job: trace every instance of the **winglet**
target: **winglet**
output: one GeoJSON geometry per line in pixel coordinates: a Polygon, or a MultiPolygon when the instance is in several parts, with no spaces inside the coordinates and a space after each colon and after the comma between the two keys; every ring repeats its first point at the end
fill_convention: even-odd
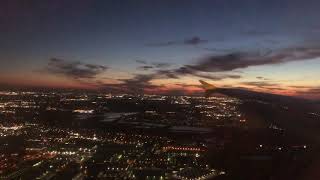
{"type": "Polygon", "coordinates": [[[199,80],[199,81],[202,85],[205,90],[210,90],[218,88],[216,87],[215,86],[204,81],[203,80],[199,80]]]}

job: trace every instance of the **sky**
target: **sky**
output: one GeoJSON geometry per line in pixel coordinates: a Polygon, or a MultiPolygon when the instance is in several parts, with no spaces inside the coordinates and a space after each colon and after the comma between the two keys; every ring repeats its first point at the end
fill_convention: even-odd
{"type": "Polygon", "coordinates": [[[7,86],[63,88],[102,89],[110,92],[166,94],[194,94],[202,91],[198,81],[201,79],[221,87],[230,87],[245,88],[256,91],[316,99],[320,99],[320,21],[320,1],[316,0],[203,0],[199,1],[193,0],[163,0],[159,1],[139,0],[112,0],[102,1],[72,0],[68,1],[58,0],[53,1],[45,0],[20,1],[16,0],[1,0],[0,5],[0,85],[7,86]]]}

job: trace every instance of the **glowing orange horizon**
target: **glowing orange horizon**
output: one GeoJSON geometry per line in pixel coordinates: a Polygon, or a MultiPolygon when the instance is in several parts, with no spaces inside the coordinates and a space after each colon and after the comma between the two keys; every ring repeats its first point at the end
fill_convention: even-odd
{"type": "MultiPolygon", "coordinates": [[[[70,88],[74,89],[95,90],[102,90],[105,88],[98,86],[100,84],[81,81],[54,76],[47,75],[31,74],[33,73],[27,74],[18,73],[10,76],[8,75],[2,75],[0,78],[0,83],[11,86],[20,87],[32,87],[55,88],[67,89],[70,88]]],[[[195,78],[183,77],[185,78],[172,80],[170,79],[162,79],[154,80],[150,83],[156,86],[156,88],[146,88],[142,91],[147,94],[173,94],[192,95],[204,93],[198,81],[199,80],[195,78]],[[185,83],[178,83],[183,82],[185,83]]],[[[301,93],[301,89],[290,87],[289,85],[283,84],[281,90],[271,86],[270,89],[259,88],[245,85],[242,85],[241,82],[231,81],[232,80],[224,82],[215,82],[214,84],[219,87],[223,87],[224,83],[231,86],[235,87],[239,87],[254,91],[275,94],[283,95],[288,96],[295,96],[307,98],[311,99],[316,98],[320,98],[320,95],[314,94],[301,93]]],[[[104,82],[101,84],[115,84],[114,80],[109,82],[104,82]]],[[[309,89],[307,88],[302,89],[307,92],[309,89]]],[[[122,84],[119,81],[118,84],[122,84]]],[[[301,84],[302,87],[305,84],[301,84]]]]}

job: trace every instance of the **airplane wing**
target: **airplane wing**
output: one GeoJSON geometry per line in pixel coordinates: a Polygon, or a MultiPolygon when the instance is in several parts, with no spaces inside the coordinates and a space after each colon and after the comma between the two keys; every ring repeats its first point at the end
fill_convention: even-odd
{"type": "Polygon", "coordinates": [[[202,80],[199,80],[199,81],[202,85],[205,90],[212,90],[218,88],[213,85],[206,82],[202,80]]]}

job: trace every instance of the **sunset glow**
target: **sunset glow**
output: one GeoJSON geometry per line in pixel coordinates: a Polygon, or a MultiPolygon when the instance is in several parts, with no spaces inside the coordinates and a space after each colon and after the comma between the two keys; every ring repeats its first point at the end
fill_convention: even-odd
{"type": "Polygon", "coordinates": [[[200,94],[202,90],[198,81],[202,79],[221,87],[245,88],[256,91],[270,93],[311,98],[319,98],[320,75],[319,71],[320,63],[319,59],[320,55],[319,43],[317,38],[319,32],[316,25],[319,15],[318,11],[313,11],[314,6],[308,6],[308,10],[301,11],[299,3],[291,3],[287,8],[277,7],[272,3],[260,3],[256,8],[254,17],[252,17],[252,8],[246,7],[246,3],[236,3],[232,6],[225,6],[228,2],[205,2],[197,3],[193,2],[183,3],[173,1],[168,4],[159,2],[155,3],[145,2],[141,4],[106,2],[101,5],[93,2],[82,1],[76,5],[70,6],[65,2],[57,2],[33,4],[29,6],[14,2],[5,3],[0,7],[3,33],[1,33],[0,82],[3,86],[16,87],[74,88],[81,89],[94,89],[122,93],[189,94],[200,94]],[[310,11],[308,16],[300,16],[300,21],[296,22],[293,15],[303,14],[310,11]],[[219,19],[220,14],[229,14],[219,19]],[[234,28],[227,28],[231,23],[234,28]],[[272,12],[268,12],[270,8],[274,8],[272,12]]]}

